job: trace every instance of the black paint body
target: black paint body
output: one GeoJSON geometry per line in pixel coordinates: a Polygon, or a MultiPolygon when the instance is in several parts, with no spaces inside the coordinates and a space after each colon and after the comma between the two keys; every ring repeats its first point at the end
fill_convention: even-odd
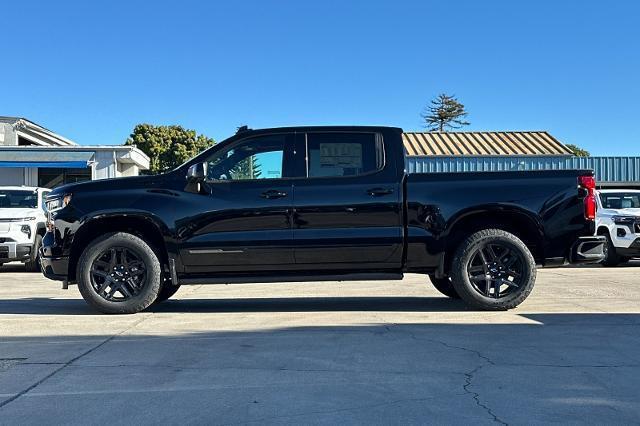
{"type": "Polygon", "coordinates": [[[539,264],[549,266],[571,261],[571,247],[580,237],[594,234],[593,222],[584,219],[582,195],[577,185],[577,177],[591,171],[567,171],[405,174],[402,129],[385,127],[299,127],[248,131],[235,135],[167,174],[87,182],[57,188],[49,195],[49,199],[71,194],[70,205],[51,214],[56,229],[45,236],[42,251],[43,270],[49,278],[73,281],[78,258],[85,246],[99,233],[126,229],[139,233],[154,246],[163,261],[182,283],[194,278],[247,275],[271,276],[321,274],[431,272],[446,274],[452,251],[461,240],[483,224],[507,227],[526,241],[539,264]],[[194,186],[186,177],[189,166],[202,161],[214,152],[242,140],[266,134],[285,134],[286,140],[284,176],[279,179],[209,181],[194,186]],[[313,132],[374,133],[384,142],[384,165],[380,171],[359,176],[306,178],[305,136],[313,132]]]}

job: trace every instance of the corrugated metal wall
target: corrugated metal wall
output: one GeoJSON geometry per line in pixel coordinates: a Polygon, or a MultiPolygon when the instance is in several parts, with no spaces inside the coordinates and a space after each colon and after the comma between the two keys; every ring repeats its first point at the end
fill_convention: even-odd
{"type": "Polygon", "coordinates": [[[640,157],[595,157],[535,156],[481,156],[477,157],[467,156],[407,156],[406,161],[406,166],[409,173],[467,172],[482,171],[550,170],[577,169],[594,169],[598,182],[640,182],[640,157]]]}

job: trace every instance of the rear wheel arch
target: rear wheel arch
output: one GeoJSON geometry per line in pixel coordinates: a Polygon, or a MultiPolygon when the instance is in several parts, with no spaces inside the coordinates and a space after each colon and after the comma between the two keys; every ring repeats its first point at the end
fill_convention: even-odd
{"type": "Polygon", "coordinates": [[[451,225],[445,238],[445,271],[450,270],[453,255],[461,243],[473,233],[486,229],[500,229],[510,233],[522,240],[532,254],[536,262],[542,262],[544,258],[544,233],[543,226],[527,212],[519,209],[483,209],[468,212],[458,217],[451,225]]]}
{"type": "Polygon", "coordinates": [[[151,218],[140,215],[115,215],[92,219],[83,224],[76,232],[74,236],[69,258],[68,277],[69,281],[75,281],[78,262],[84,250],[91,241],[107,233],[120,232],[124,232],[137,236],[150,245],[157,255],[162,265],[168,264],[168,253],[161,225],[159,225],[151,218]]]}

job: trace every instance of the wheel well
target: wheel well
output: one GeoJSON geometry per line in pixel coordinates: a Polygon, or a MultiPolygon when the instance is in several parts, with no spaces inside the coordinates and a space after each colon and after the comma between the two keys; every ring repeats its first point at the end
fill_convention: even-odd
{"type": "Polygon", "coordinates": [[[37,227],[36,234],[42,236],[43,238],[46,233],[46,227],[43,225],[38,225],[37,227]]]}
{"type": "Polygon", "coordinates": [[[600,226],[597,230],[597,235],[605,235],[610,234],[609,231],[609,229],[605,226],[600,226]]]}
{"type": "Polygon", "coordinates": [[[74,281],[76,272],[77,263],[84,249],[94,239],[107,233],[116,232],[126,232],[137,236],[142,239],[151,246],[158,256],[162,265],[168,264],[168,255],[164,239],[160,230],[154,223],[149,220],[144,218],[127,216],[129,217],[113,217],[93,220],[80,228],[74,237],[69,259],[68,276],[69,281],[74,281]]]}
{"type": "Polygon", "coordinates": [[[501,229],[511,233],[521,239],[531,252],[537,263],[544,261],[543,242],[543,231],[537,223],[532,219],[521,213],[511,212],[477,212],[469,215],[459,220],[453,227],[449,233],[445,241],[445,270],[449,271],[454,252],[462,242],[462,241],[474,233],[483,229],[501,229]]]}

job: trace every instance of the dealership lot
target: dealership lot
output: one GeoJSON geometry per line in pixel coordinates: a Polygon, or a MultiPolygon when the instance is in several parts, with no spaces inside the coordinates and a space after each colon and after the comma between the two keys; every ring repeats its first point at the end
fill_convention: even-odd
{"type": "Polygon", "coordinates": [[[434,422],[533,423],[552,422],[632,423],[640,420],[640,261],[618,268],[587,267],[540,270],[536,290],[520,308],[507,312],[473,312],[459,302],[440,297],[421,275],[409,275],[403,282],[305,283],[194,286],[181,288],[175,299],[142,314],[125,316],[95,315],[80,297],[75,286],[66,291],[37,274],[22,272],[22,265],[5,265],[0,273],[0,424],[55,423],[236,423],[413,423],[434,422]]]}

